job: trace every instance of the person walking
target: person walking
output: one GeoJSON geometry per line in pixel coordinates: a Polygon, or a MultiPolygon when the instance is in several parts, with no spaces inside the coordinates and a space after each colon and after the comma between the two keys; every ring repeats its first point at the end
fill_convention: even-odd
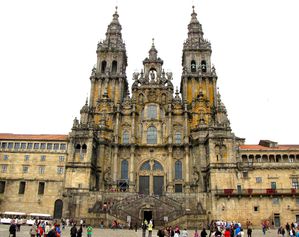
{"type": "Polygon", "coordinates": [[[181,237],[188,237],[188,233],[186,228],[185,227],[181,234],[181,237]]]}
{"type": "Polygon", "coordinates": [[[70,230],[70,236],[73,237],[77,237],[77,231],[76,224],[74,224],[70,230]]]}
{"type": "Polygon", "coordinates": [[[83,231],[83,225],[80,225],[79,229],[77,231],[77,237],[82,237],[83,231]]]}
{"type": "Polygon", "coordinates": [[[194,236],[192,237],[199,237],[199,234],[197,229],[195,229],[194,236]]]}
{"type": "Polygon", "coordinates": [[[247,237],[252,237],[252,229],[250,225],[247,230],[247,237]]]}
{"type": "Polygon", "coordinates": [[[9,228],[9,233],[10,235],[8,236],[15,237],[16,237],[16,232],[17,228],[16,224],[14,220],[13,219],[9,228]]]}
{"type": "Polygon", "coordinates": [[[92,237],[92,232],[93,234],[92,230],[93,232],[93,228],[89,225],[86,230],[87,232],[87,237],[92,237]]]}
{"type": "Polygon", "coordinates": [[[153,225],[151,220],[148,224],[148,237],[152,237],[153,225]]]}
{"type": "Polygon", "coordinates": [[[203,228],[200,235],[202,237],[206,237],[208,235],[205,228],[203,228]]]}

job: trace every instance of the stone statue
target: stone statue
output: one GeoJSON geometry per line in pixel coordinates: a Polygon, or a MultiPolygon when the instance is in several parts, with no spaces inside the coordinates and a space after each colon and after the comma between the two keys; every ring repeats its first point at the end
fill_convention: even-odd
{"type": "Polygon", "coordinates": [[[111,169],[109,166],[104,172],[104,181],[105,185],[107,185],[111,184],[112,180],[111,173],[111,169]]]}
{"type": "Polygon", "coordinates": [[[192,184],[194,185],[198,185],[199,179],[199,171],[198,170],[194,165],[193,169],[192,180],[192,184]]]}

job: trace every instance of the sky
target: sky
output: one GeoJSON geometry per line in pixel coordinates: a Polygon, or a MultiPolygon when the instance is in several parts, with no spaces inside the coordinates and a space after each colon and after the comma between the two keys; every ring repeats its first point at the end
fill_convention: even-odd
{"type": "Polygon", "coordinates": [[[173,72],[174,86],[179,86],[182,69],[181,62],[183,43],[187,36],[187,26],[190,21],[193,4],[204,33],[204,37],[210,41],[212,46],[212,62],[215,66],[218,77],[218,85],[222,100],[226,106],[232,129],[236,136],[245,138],[247,144],[257,144],[260,139],[268,139],[283,144],[299,144],[299,120],[298,97],[299,74],[298,65],[299,47],[298,14],[299,0],[150,0],[88,0],[84,1],[74,0],[11,0],[0,2],[0,98],[1,102],[0,133],[35,134],[68,134],[71,130],[73,119],[80,116],[80,110],[89,94],[91,71],[96,62],[96,49],[98,41],[104,39],[108,24],[111,22],[116,5],[118,6],[119,20],[122,26],[122,37],[126,44],[128,60],[127,77],[131,87],[133,72],[142,70],[142,62],[147,56],[154,37],[158,55],[164,62],[164,70],[173,72]]]}

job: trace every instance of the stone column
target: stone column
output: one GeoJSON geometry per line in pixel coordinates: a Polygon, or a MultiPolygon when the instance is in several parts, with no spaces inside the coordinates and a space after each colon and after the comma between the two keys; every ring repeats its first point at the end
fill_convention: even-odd
{"type": "Polygon", "coordinates": [[[113,183],[115,187],[113,188],[116,188],[116,184],[118,172],[118,147],[117,144],[114,148],[113,161],[113,168],[112,172],[113,176],[113,183]]]}
{"type": "Polygon", "coordinates": [[[173,148],[171,144],[168,148],[168,180],[166,180],[167,184],[167,192],[173,192],[173,148]]]}
{"type": "Polygon", "coordinates": [[[94,104],[94,100],[97,99],[93,97],[95,97],[94,93],[95,87],[95,80],[96,80],[94,76],[92,76],[90,77],[91,85],[90,92],[89,105],[91,108],[94,104]]]}
{"type": "Polygon", "coordinates": [[[129,178],[129,188],[130,192],[134,192],[135,191],[136,183],[134,181],[135,165],[135,158],[134,160],[135,156],[135,145],[131,145],[130,156],[130,161],[129,178]]]}

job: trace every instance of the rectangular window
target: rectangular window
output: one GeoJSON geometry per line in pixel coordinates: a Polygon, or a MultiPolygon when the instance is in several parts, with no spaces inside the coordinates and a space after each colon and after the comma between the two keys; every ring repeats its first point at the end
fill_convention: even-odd
{"type": "Polygon", "coordinates": [[[14,144],[14,149],[20,149],[20,143],[19,142],[17,143],[14,144]]]}
{"type": "Polygon", "coordinates": [[[272,197],[272,203],[276,205],[279,204],[279,198],[278,197],[274,197],[273,199],[272,197]]]}
{"type": "Polygon", "coordinates": [[[19,194],[24,194],[25,193],[26,183],[27,182],[21,181],[19,185],[19,194]]]}
{"type": "Polygon", "coordinates": [[[3,160],[8,160],[9,158],[9,156],[8,155],[4,155],[3,158],[3,160]]]}
{"type": "Polygon", "coordinates": [[[243,178],[247,179],[248,177],[248,173],[249,172],[245,171],[243,173],[243,178]]]}
{"type": "Polygon", "coordinates": [[[21,143],[21,149],[26,149],[26,143],[21,143]]]}
{"type": "Polygon", "coordinates": [[[60,144],[60,150],[66,150],[66,144],[60,144]]]}
{"type": "Polygon", "coordinates": [[[6,182],[4,181],[0,181],[0,193],[4,194],[3,193],[5,192],[5,188],[6,182]]]}
{"type": "Polygon", "coordinates": [[[7,143],[6,142],[2,142],[1,147],[2,149],[6,149],[7,147],[7,143]]]}
{"type": "Polygon", "coordinates": [[[292,178],[292,188],[297,189],[299,188],[298,178],[292,178]]]}
{"type": "Polygon", "coordinates": [[[237,185],[237,190],[238,194],[241,194],[242,193],[242,189],[241,185],[237,185]]]}
{"type": "Polygon", "coordinates": [[[256,183],[262,183],[262,177],[256,177],[256,183]]]}
{"type": "Polygon", "coordinates": [[[1,171],[2,173],[6,173],[7,171],[8,165],[4,164],[3,166],[2,164],[1,171]]]}
{"type": "Polygon", "coordinates": [[[40,149],[46,149],[46,143],[41,143],[40,145],[40,149]]]}
{"type": "Polygon", "coordinates": [[[271,189],[276,189],[276,182],[271,182],[271,189]]]}
{"type": "Polygon", "coordinates": [[[47,150],[52,150],[52,143],[47,143],[47,150]]]}
{"type": "Polygon", "coordinates": [[[25,155],[24,158],[25,161],[29,161],[30,156],[29,155],[25,155]]]}
{"type": "Polygon", "coordinates": [[[64,156],[59,156],[59,162],[64,162],[64,158],[65,160],[64,156]]]}
{"type": "Polygon", "coordinates": [[[148,119],[156,119],[157,117],[157,109],[156,105],[149,105],[148,108],[148,112],[147,110],[148,114],[148,119]]]}
{"type": "Polygon", "coordinates": [[[27,149],[32,149],[33,145],[33,143],[28,143],[27,145],[27,149]]]}
{"type": "Polygon", "coordinates": [[[175,192],[178,193],[182,193],[183,189],[182,191],[182,184],[175,184],[175,192]]]}
{"type": "Polygon", "coordinates": [[[63,174],[64,172],[64,167],[57,167],[57,174],[63,174]]]}
{"type": "Polygon", "coordinates": [[[44,174],[45,172],[45,166],[39,166],[39,174],[44,174]]]}
{"type": "Polygon", "coordinates": [[[39,160],[44,161],[46,160],[46,155],[41,155],[41,159],[39,160]]]}
{"type": "Polygon", "coordinates": [[[45,187],[45,183],[43,182],[39,182],[38,191],[38,195],[43,195],[44,193],[45,187]]]}
{"type": "Polygon", "coordinates": [[[257,212],[259,211],[259,207],[258,206],[254,206],[254,211],[257,212]]]}
{"type": "Polygon", "coordinates": [[[8,144],[8,149],[12,149],[13,148],[13,144],[14,143],[10,142],[8,144]]]}
{"type": "Polygon", "coordinates": [[[23,166],[23,173],[28,173],[29,167],[30,166],[23,166]]]}
{"type": "Polygon", "coordinates": [[[34,149],[39,149],[40,144],[38,143],[34,143],[34,149]]]}
{"type": "Polygon", "coordinates": [[[54,145],[54,150],[58,150],[59,149],[59,145],[60,144],[56,143],[54,145]]]}

